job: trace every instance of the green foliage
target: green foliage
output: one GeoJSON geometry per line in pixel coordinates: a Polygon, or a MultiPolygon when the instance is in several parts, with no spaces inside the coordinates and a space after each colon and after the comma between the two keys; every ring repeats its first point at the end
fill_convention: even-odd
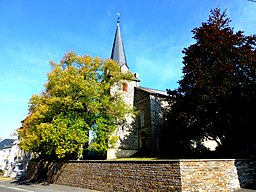
{"type": "Polygon", "coordinates": [[[126,113],[131,113],[133,109],[125,105],[120,94],[111,94],[112,87],[122,80],[131,80],[132,76],[130,73],[121,73],[119,65],[110,59],[104,60],[97,58],[93,58],[89,56],[78,56],[73,51],[64,56],[60,63],[51,62],[52,69],[48,76],[48,81],[45,85],[45,90],[40,94],[32,96],[29,102],[29,113],[18,133],[21,139],[20,145],[23,150],[37,152],[41,157],[62,158],[76,158],[81,155],[83,151],[88,149],[89,133],[90,129],[94,134],[94,142],[89,148],[100,153],[104,153],[107,149],[111,136],[116,129],[118,123],[123,119],[126,113]]]}
{"type": "Polygon", "coordinates": [[[246,151],[249,145],[254,142],[251,136],[253,120],[256,113],[255,91],[256,89],[255,72],[256,62],[256,35],[247,36],[241,31],[235,32],[229,25],[231,21],[226,15],[226,11],[222,12],[217,8],[211,11],[211,14],[207,22],[202,23],[202,26],[192,30],[196,43],[183,50],[184,57],[183,58],[183,77],[179,82],[179,88],[173,91],[169,90],[169,92],[173,97],[173,109],[170,113],[169,120],[171,124],[177,127],[179,131],[175,133],[181,137],[175,137],[182,140],[189,145],[190,140],[197,140],[199,143],[206,138],[214,140],[221,146],[225,147],[228,151],[246,151]],[[243,142],[238,143],[238,140],[243,142]]]}

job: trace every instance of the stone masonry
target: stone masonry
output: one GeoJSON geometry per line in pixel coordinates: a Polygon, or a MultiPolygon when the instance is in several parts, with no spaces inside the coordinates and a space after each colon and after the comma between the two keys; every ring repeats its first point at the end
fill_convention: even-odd
{"type": "Polygon", "coordinates": [[[152,191],[199,192],[197,191],[212,192],[220,191],[229,192],[238,189],[252,183],[256,183],[256,161],[250,160],[236,160],[232,159],[222,160],[214,159],[202,160],[198,159],[196,160],[166,160],[144,161],[59,161],[49,162],[31,161],[28,167],[27,174],[29,179],[43,179],[51,183],[80,187],[101,191],[152,191]]]}

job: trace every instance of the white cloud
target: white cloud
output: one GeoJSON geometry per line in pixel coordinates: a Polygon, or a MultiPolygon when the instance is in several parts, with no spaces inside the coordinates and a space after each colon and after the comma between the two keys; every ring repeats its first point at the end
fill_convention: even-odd
{"type": "Polygon", "coordinates": [[[0,96],[0,123],[1,134],[0,136],[5,138],[10,137],[10,133],[20,126],[20,122],[24,119],[28,111],[28,102],[32,94],[40,93],[43,89],[44,84],[47,78],[47,73],[49,70],[49,60],[56,56],[53,54],[54,50],[52,47],[43,43],[35,43],[11,41],[6,42],[2,40],[0,50],[1,54],[0,67],[1,65],[0,87],[1,91],[0,96]]]}
{"type": "MultiPolygon", "coordinates": [[[[141,80],[142,80],[141,85],[164,90],[164,89],[169,88],[173,89],[178,87],[177,81],[181,79],[182,75],[182,71],[181,70],[183,66],[182,61],[183,54],[182,53],[183,48],[188,47],[195,42],[192,38],[193,34],[190,32],[193,27],[199,27],[201,23],[207,21],[210,10],[203,9],[200,16],[206,20],[198,21],[199,25],[197,26],[193,26],[190,30],[189,25],[182,29],[182,30],[186,29],[188,31],[172,31],[168,25],[165,32],[170,33],[169,36],[160,34],[155,31],[154,32],[147,29],[140,29],[137,34],[130,39],[126,39],[125,43],[127,52],[128,65],[136,72],[139,72],[141,80]]],[[[244,30],[248,34],[255,34],[256,24],[255,9],[256,11],[256,3],[251,3],[247,1],[241,2],[240,0],[236,0],[231,2],[227,1],[221,1],[217,2],[223,11],[227,9],[228,18],[229,16],[232,20],[231,27],[235,26],[235,30],[244,30]]],[[[130,25],[130,30],[138,30],[131,27],[130,25]]],[[[219,6],[213,6],[212,8],[219,7],[219,6]]],[[[192,22],[190,18],[187,19],[192,22]]],[[[127,34],[129,34],[128,30],[127,34]]]]}
{"type": "Polygon", "coordinates": [[[153,33],[145,32],[138,34],[129,39],[125,39],[125,47],[127,55],[128,64],[133,72],[138,72],[140,75],[141,84],[139,85],[143,86],[162,90],[169,89],[174,89],[178,87],[177,81],[181,79],[182,73],[181,71],[182,67],[182,51],[184,47],[188,47],[186,42],[190,41],[190,36],[186,35],[183,35],[183,33],[177,34],[165,34],[165,35],[153,33]]]}
{"type": "Polygon", "coordinates": [[[141,39],[137,44],[133,42],[134,49],[130,50],[133,54],[128,56],[131,56],[127,59],[133,63],[128,63],[128,65],[132,65],[134,72],[138,72],[140,74],[141,82],[141,86],[144,86],[152,88],[164,90],[168,88],[172,89],[177,88],[177,81],[181,78],[182,59],[182,55],[181,50],[182,52],[183,46],[174,44],[179,44],[171,37],[165,39],[167,40],[159,41],[157,44],[155,40],[150,35],[146,35],[140,38],[145,40],[141,41],[141,39]],[[144,41],[146,45],[142,45],[144,41]],[[129,60],[130,57],[134,58],[129,60]]]}
{"type": "MultiPolygon", "coordinates": [[[[256,32],[256,19],[255,15],[256,7],[256,3],[250,2],[245,3],[247,4],[242,4],[242,5],[237,11],[236,16],[233,23],[236,27],[237,31],[238,30],[246,31],[245,32],[246,35],[255,34],[256,32]]],[[[235,9],[234,11],[236,11],[235,9]]]]}
{"type": "Polygon", "coordinates": [[[0,85],[3,87],[7,85],[14,84],[12,85],[18,84],[23,85],[28,84],[27,86],[31,85],[36,82],[37,83],[41,82],[43,84],[47,76],[47,72],[49,72],[50,68],[49,64],[49,60],[54,59],[57,57],[55,52],[53,48],[43,43],[37,43],[13,42],[9,42],[8,43],[3,42],[2,45],[3,45],[0,49],[3,58],[0,62],[2,68],[1,72],[4,74],[0,78],[0,85]]]}
{"type": "Polygon", "coordinates": [[[180,76],[180,70],[178,66],[172,65],[170,62],[172,61],[164,61],[167,63],[165,63],[159,58],[152,59],[144,57],[137,57],[135,62],[138,67],[137,68],[140,75],[141,83],[142,86],[144,86],[157,89],[164,90],[167,88],[177,88],[177,87],[176,83],[180,76]]]}

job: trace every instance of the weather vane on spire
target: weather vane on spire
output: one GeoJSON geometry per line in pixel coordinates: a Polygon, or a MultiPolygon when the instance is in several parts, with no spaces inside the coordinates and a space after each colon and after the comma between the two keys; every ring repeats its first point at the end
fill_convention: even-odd
{"type": "Polygon", "coordinates": [[[120,20],[120,13],[117,12],[118,18],[117,19],[118,24],[120,20]]]}

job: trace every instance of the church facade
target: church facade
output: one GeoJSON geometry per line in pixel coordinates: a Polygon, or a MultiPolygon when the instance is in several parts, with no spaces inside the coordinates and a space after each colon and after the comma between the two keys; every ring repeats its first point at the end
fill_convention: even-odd
{"type": "MultiPolygon", "coordinates": [[[[149,88],[141,87],[139,84],[140,82],[138,73],[134,73],[134,80],[129,82],[124,81],[120,83],[117,87],[112,87],[112,92],[121,91],[124,101],[128,106],[134,106],[138,112],[137,116],[127,115],[125,122],[119,126],[114,136],[118,136],[118,141],[115,147],[109,149],[107,153],[107,159],[111,159],[125,157],[129,157],[136,154],[147,155],[151,155],[158,154],[160,149],[163,144],[161,141],[161,135],[164,123],[165,117],[165,111],[168,105],[167,100],[168,96],[166,92],[149,88]]],[[[118,20],[111,54],[111,58],[119,64],[122,72],[126,72],[130,71],[127,62],[123,43],[121,35],[120,25],[119,18],[118,20]]]]}

